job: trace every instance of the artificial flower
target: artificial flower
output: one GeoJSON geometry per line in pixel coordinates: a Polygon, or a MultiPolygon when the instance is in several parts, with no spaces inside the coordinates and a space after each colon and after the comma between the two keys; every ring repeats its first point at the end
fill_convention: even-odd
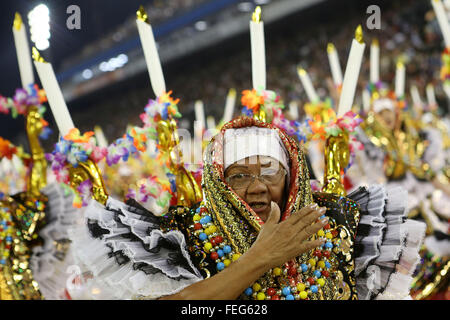
{"type": "Polygon", "coordinates": [[[242,105],[250,109],[254,112],[258,111],[260,106],[264,104],[264,99],[262,96],[258,95],[257,91],[254,89],[250,90],[245,90],[241,93],[243,94],[241,100],[242,105]]]}
{"type": "Polygon", "coordinates": [[[64,139],[67,140],[74,142],[80,143],[84,143],[89,142],[90,137],[91,137],[95,134],[93,133],[95,132],[91,131],[84,133],[81,137],[79,129],[75,128],[72,128],[69,132],[69,133],[64,136],[64,139]]]}

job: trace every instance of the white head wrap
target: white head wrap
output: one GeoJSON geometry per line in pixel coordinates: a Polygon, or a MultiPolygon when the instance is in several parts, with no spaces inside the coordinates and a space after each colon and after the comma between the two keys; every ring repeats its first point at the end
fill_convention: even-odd
{"type": "Polygon", "coordinates": [[[374,112],[378,113],[385,109],[389,110],[394,111],[395,106],[392,100],[387,98],[380,98],[382,99],[378,99],[373,102],[373,108],[374,112]]]}
{"type": "Polygon", "coordinates": [[[244,127],[246,128],[231,129],[225,130],[224,141],[224,170],[234,163],[245,158],[258,155],[261,156],[269,156],[280,162],[289,174],[288,155],[284,145],[281,140],[278,134],[275,130],[269,128],[251,127],[244,127]]]}

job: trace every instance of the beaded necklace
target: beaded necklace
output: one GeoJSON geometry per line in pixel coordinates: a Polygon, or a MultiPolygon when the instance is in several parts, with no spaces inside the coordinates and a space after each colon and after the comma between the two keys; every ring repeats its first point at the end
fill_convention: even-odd
{"type": "MultiPolygon", "coordinates": [[[[320,288],[324,286],[327,278],[330,277],[331,259],[331,251],[337,243],[333,244],[334,236],[328,223],[324,228],[318,231],[317,236],[327,238],[326,243],[319,249],[314,250],[312,257],[303,264],[299,258],[267,271],[266,275],[246,289],[241,297],[245,299],[262,300],[308,300],[322,297],[320,288]]],[[[228,267],[233,262],[240,258],[241,254],[233,250],[214,223],[205,206],[202,202],[201,204],[195,211],[193,218],[194,223],[192,227],[194,235],[200,240],[203,245],[199,250],[204,252],[206,256],[215,263],[215,268],[218,273],[228,267]]]]}

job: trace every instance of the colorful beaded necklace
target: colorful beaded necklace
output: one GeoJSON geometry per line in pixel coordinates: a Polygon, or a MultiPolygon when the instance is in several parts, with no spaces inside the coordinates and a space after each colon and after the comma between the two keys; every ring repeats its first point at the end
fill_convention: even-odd
{"type": "MultiPolygon", "coordinates": [[[[332,264],[330,263],[332,248],[338,244],[333,241],[334,236],[330,228],[330,224],[327,224],[324,228],[318,231],[317,236],[327,238],[326,243],[319,249],[314,250],[313,257],[306,261],[306,263],[301,263],[298,258],[293,261],[287,262],[282,266],[271,269],[268,273],[274,281],[262,281],[254,283],[244,291],[242,296],[244,299],[265,300],[309,300],[315,295],[320,295],[320,287],[324,287],[326,279],[330,276],[330,269],[332,264]]],[[[192,227],[194,235],[200,240],[203,245],[201,249],[215,264],[215,267],[218,273],[223,270],[239,258],[241,254],[233,250],[214,223],[206,208],[203,203],[196,209],[193,219],[194,223],[192,227]]]]}

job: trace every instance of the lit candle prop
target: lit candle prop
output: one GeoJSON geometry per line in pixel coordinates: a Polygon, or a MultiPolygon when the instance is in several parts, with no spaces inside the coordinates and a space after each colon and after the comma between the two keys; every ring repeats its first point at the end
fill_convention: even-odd
{"type": "Polygon", "coordinates": [[[257,6],[250,22],[251,51],[252,59],[252,80],[254,89],[259,89],[266,90],[266,70],[265,53],[264,30],[264,25],[261,19],[261,8],[257,6]]]}
{"type": "Polygon", "coordinates": [[[165,82],[159,57],[153,33],[152,28],[148,20],[148,17],[142,5],[137,12],[137,17],[136,22],[142,46],[150,78],[151,85],[156,96],[160,96],[164,94],[166,90],[165,82]]]}
{"type": "Polygon", "coordinates": [[[434,86],[432,84],[428,84],[426,87],[426,93],[427,97],[428,105],[432,107],[432,106],[436,106],[437,104],[435,96],[434,86]]]}
{"type": "Polygon", "coordinates": [[[370,110],[371,104],[371,100],[370,93],[367,89],[363,89],[362,94],[362,100],[364,112],[367,114],[370,110]]]}
{"type": "Polygon", "coordinates": [[[410,89],[410,93],[413,101],[413,105],[421,110],[423,106],[423,105],[418,89],[414,84],[410,89]]]}
{"type": "Polygon", "coordinates": [[[351,110],[353,102],[362,61],[365,47],[365,44],[363,40],[362,28],[360,24],[356,30],[355,35],[352,44],[346,67],[338,109],[337,114],[339,116],[343,116],[347,112],[351,110]]]}
{"type": "Polygon", "coordinates": [[[396,68],[395,85],[395,92],[397,99],[401,98],[404,96],[405,86],[405,67],[403,63],[404,62],[398,61],[397,64],[396,68]]]}
{"type": "Polygon", "coordinates": [[[308,74],[303,68],[299,67],[298,66],[297,71],[298,75],[301,81],[309,100],[311,103],[315,103],[319,102],[319,98],[314,88],[310,78],[308,74]]]}
{"type": "Polygon", "coordinates": [[[298,111],[298,103],[295,101],[291,101],[289,104],[289,112],[293,119],[293,120],[297,120],[299,116],[298,111]]]}
{"type": "Polygon", "coordinates": [[[379,80],[379,69],[380,51],[379,44],[377,39],[373,39],[370,50],[370,81],[373,83],[377,83],[379,80]]]}
{"type": "Polygon", "coordinates": [[[207,122],[207,126],[208,130],[214,130],[216,129],[216,125],[215,120],[213,116],[208,116],[206,120],[207,122]]]}
{"type": "Polygon", "coordinates": [[[226,100],[225,109],[223,120],[224,123],[228,122],[232,119],[234,111],[236,100],[236,90],[232,88],[228,92],[226,100]]]}
{"type": "Polygon", "coordinates": [[[197,100],[196,102],[195,100],[195,116],[196,120],[203,131],[204,127],[205,129],[205,121],[204,106],[203,102],[201,100],[197,100]]]}
{"type": "Polygon", "coordinates": [[[440,0],[431,0],[432,5],[436,15],[441,31],[442,32],[445,44],[446,47],[450,47],[450,27],[447,16],[446,12],[442,3],[440,0]]]}
{"type": "Polygon", "coordinates": [[[32,52],[35,66],[41,82],[42,86],[45,91],[48,101],[60,134],[63,138],[71,129],[75,128],[57,80],[51,64],[46,62],[40,55],[37,49],[33,47],[32,52]]]}
{"type": "Polygon", "coordinates": [[[330,65],[333,81],[336,86],[340,86],[342,83],[342,71],[337,51],[335,47],[332,43],[329,43],[327,47],[328,57],[330,65]]]}
{"type": "Polygon", "coordinates": [[[98,146],[103,147],[108,147],[108,143],[104,134],[103,131],[100,126],[96,125],[94,128],[95,135],[98,145],[98,146]]]}
{"type": "Polygon", "coordinates": [[[25,27],[20,14],[16,12],[14,21],[12,29],[13,32],[15,45],[22,85],[23,88],[27,88],[30,84],[34,84],[35,81],[33,71],[32,64],[32,60],[30,54],[30,50],[27,38],[25,27]]]}

